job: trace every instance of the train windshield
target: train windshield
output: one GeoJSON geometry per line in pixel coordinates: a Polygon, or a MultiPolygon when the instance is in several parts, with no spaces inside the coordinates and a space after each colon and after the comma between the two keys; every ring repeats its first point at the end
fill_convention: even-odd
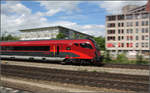
{"type": "Polygon", "coordinates": [[[87,43],[80,43],[80,46],[84,48],[86,48],[93,49],[91,44],[87,43]]]}

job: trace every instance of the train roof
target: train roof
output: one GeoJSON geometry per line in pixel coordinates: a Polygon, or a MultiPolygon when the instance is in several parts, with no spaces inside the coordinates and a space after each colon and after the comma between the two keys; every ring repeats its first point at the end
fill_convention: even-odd
{"type": "Polygon", "coordinates": [[[0,41],[3,42],[17,42],[20,41],[18,42],[29,41],[47,41],[51,40],[49,41],[55,40],[59,41],[60,40],[91,40],[89,38],[85,39],[87,38],[83,39],[43,39],[31,40],[16,40],[12,41],[14,40],[6,41],[0,41]]]}
{"type": "Polygon", "coordinates": [[[48,39],[46,40],[25,40],[13,41],[9,41],[1,42],[1,46],[2,45],[6,46],[4,45],[9,46],[7,45],[12,46],[16,46],[23,45],[21,46],[29,45],[33,46],[32,45],[34,46],[35,45],[42,45],[40,46],[45,45],[47,45],[51,43],[55,43],[55,44],[59,43],[63,44],[64,43],[71,43],[69,44],[74,43],[84,43],[82,42],[92,41],[89,39],[60,39],[62,40],[54,39],[48,39]]]}

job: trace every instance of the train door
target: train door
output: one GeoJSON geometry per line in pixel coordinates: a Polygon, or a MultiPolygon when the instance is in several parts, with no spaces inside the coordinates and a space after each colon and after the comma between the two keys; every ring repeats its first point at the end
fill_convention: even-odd
{"type": "Polygon", "coordinates": [[[61,44],[53,44],[52,47],[52,57],[61,57],[61,51],[60,53],[62,46],[61,44]]]}
{"type": "Polygon", "coordinates": [[[62,48],[62,44],[57,44],[56,47],[56,53],[57,57],[62,57],[62,53],[61,52],[62,48]]]}

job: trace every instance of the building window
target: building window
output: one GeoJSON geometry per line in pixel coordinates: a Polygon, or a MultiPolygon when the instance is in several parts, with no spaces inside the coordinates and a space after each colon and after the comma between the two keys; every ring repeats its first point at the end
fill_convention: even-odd
{"type": "Polygon", "coordinates": [[[129,36],[127,36],[127,40],[129,40],[129,36]]]}
{"type": "Polygon", "coordinates": [[[115,36],[108,36],[107,39],[108,41],[111,40],[115,41],[115,36]]]}
{"type": "Polygon", "coordinates": [[[115,23],[108,23],[107,27],[115,27],[115,23]]]}
{"type": "Polygon", "coordinates": [[[148,18],[148,14],[146,13],[147,14],[142,14],[142,18],[148,18]]]}
{"type": "Polygon", "coordinates": [[[115,34],[115,30],[108,30],[108,32],[107,30],[108,34],[115,34]]]}
{"type": "Polygon", "coordinates": [[[127,33],[133,33],[133,29],[127,29],[127,33]]]}
{"type": "Polygon", "coordinates": [[[127,33],[129,33],[129,29],[127,29],[127,33]]]}
{"type": "Polygon", "coordinates": [[[136,40],[139,40],[138,36],[136,36],[136,40]]]}
{"type": "Polygon", "coordinates": [[[115,44],[111,43],[107,43],[107,47],[115,47],[115,44]]]}
{"type": "Polygon", "coordinates": [[[118,33],[119,35],[121,31],[121,30],[119,28],[118,33]]]}
{"type": "Polygon", "coordinates": [[[149,36],[147,35],[145,35],[145,40],[149,40],[149,36]]]}
{"type": "Polygon", "coordinates": [[[129,43],[127,43],[126,46],[129,47],[129,43]]]}
{"type": "Polygon", "coordinates": [[[145,40],[145,38],[143,34],[142,36],[142,40],[145,40]]]}
{"type": "Polygon", "coordinates": [[[142,43],[142,47],[144,47],[144,43],[142,43]]]}
{"type": "Polygon", "coordinates": [[[145,46],[146,47],[148,47],[148,43],[146,41],[145,46]]]}
{"type": "Polygon", "coordinates": [[[130,36],[130,40],[133,40],[133,36],[130,36]]]}
{"type": "Polygon", "coordinates": [[[138,33],[138,28],[136,28],[136,33],[138,33]]]}
{"type": "Polygon", "coordinates": [[[126,19],[132,19],[134,17],[132,15],[128,15],[127,14],[126,19]]]}
{"type": "Polygon", "coordinates": [[[124,27],[124,23],[122,23],[122,27],[124,27]]]}
{"type": "Polygon", "coordinates": [[[122,29],[122,33],[124,33],[124,29],[122,29]]]}
{"type": "Polygon", "coordinates": [[[139,26],[139,24],[137,20],[136,22],[136,26],[139,26]]]}
{"type": "Polygon", "coordinates": [[[119,35],[118,38],[119,42],[121,39],[119,35]]]}
{"type": "Polygon", "coordinates": [[[121,43],[118,43],[118,47],[121,47],[121,43]]]}
{"type": "Polygon", "coordinates": [[[146,32],[144,30],[146,29],[142,28],[142,33],[146,32]]]}
{"type": "Polygon", "coordinates": [[[124,47],[124,43],[121,43],[121,46],[124,47]]]}
{"type": "Polygon", "coordinates": [[[127,36],[127,40],[133,40],[133,36],[127,36]]]}
{"type": "Polygon", "coordinates": [[[124,38],[124,36],[122,36],[122,41],[124,38]]]}
{"type": "Polygon", "coordinates": [[[107,16],[107,20],[110,21],[115,21],[116,20],[116,16],[107,16]]]}
{"type": "Polygon", "coordinates": [[[139,45],[139,43],[136,43],[136,47],[140,46],[139,45]]]}
{"type": "Polygon", "coordinates": [[[146,20],[145,25],[148,26],[149,22],[147,21],[146,20]]]}
{"type": "Polygon", "coordinates": [[[118,23],[118,27],[120,27],[120,23],[118,23]]]}
{"type": "Polygon", "coordinates": [[[145,33],[148,33],[148,28],[145,28],[145,33]]]}
{"type": "Polygon", "coordinates": [[[118,20],[124,20],[124,15],[118,15],[118,20]]]}
{"type": "Polygon", "coordinates": [[[130,33],[133,33],[133,29],[130,29],[130,33]]]}
{"type": "Polygon", "coordinates": [[[133,26],[133,22],[127,22],[127,27],[129,27],[133,26]]]}
{"type": "Polygon", "coordinates": [[[138,14],[136,14],[135,17],[135,19],[140,19],[141,16],[138,14]]]}
{"type": "Polygon", "coordinates": [[[149,24],[149,22],[147,21],[142,21],[142,26],[148,26],[149,24]]]}
{"type": "Polygon", "coordinates": [[[118,27],[124,27],[124,23],[118,23],[118,27]]]}
{"type": "Polygon", "coordinates": [[[145,24],[144,20],[143,22],[142,20],[142,26],[146,25],[145,24]]]}
{"type": "Polygon", "coordinates": [[[131,43],[130,42],[129,47],[133,47],[133,43],[131,43]]]}

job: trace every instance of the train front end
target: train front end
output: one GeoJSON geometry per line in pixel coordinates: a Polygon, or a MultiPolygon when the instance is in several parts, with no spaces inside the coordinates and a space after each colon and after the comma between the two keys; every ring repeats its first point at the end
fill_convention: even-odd
{"type": "Polygon", "coordinates": [[[100,64],[101,64],[103,60],[103,56],[101,54],[100,49],[96,43],[96,41],[92,39],[90,39],[92,42],[94,46],[95,50],[95,57],[93,59],[95,63],[100,64]]]}

